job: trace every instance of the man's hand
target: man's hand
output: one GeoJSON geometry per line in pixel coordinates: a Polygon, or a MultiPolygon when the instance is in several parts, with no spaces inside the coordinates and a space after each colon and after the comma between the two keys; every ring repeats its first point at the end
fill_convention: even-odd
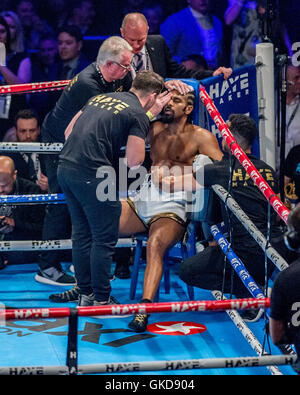
{"type": "Polygon", "coordinates": [[[41,173],[39,178],[36,182],[38,186],[42,189],[42,191],[46,192],[48,189],[48,179],[45,175],[41,173]]]}
{"type": "Polygon", "coordinates": [[[231,68],[219,67],[218,69],[214,71],[213,76],[218,76],[223,74],[224,75],[224,79],[227,80],[231,75],[233,71],[231,68]]]}
{"type": "Polygon", "coordinates": [[[162,110],[168,103],[171,99],[172,97],[172,93],[167,91],[165,91],[157,96],[155,103],[149,110],[153,116],[154,117],[155,117],[160,114],[160,113],[162,110]]]}
{"type": "Polygon", "coordinates": [[[181,95],[185,95],[189,93],[190,92],[194,91],[194,88],[190,85],[187,84],[180,80],[169,80],[165,82],[165,86],[168,91],[175,90],[177,90],[181,95]]]}
{"type": "Polygon", "coordinates": [[[6,234],[10,233],[14,230],[15,224],[15,222],[13,218],[5,217],[1,216],[3,217],[0,217],[1,224],[0,233],[6,234]]]}

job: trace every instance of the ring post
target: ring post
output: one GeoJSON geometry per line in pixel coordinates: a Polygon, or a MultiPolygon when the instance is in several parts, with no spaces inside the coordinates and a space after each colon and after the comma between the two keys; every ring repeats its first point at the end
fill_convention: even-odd
{"type": "Polygon", "coordinates": [[[275,145],[276,141],[275,120],[275,93],[274,62],[274,47],[272,43],[261,43],[256,46],[257,81],[258,93],[259,126],[259,135],[261,159],[267,163],[273,168],[276,169],[276,150],[275,145]]]}

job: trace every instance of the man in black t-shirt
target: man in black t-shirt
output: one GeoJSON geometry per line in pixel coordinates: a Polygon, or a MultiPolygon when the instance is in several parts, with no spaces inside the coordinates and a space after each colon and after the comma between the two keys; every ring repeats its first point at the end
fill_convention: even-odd
{"type": "Polygon", "coordinates": [[[290,182],[294,182],[295,186],[295,192],[297,199],[298,202],[300,198],[300,145],[297,145],[291,149],[286,159],[285,168],[285,184],[289,184],[290,182]]]}
{"type": "Polygon", "coordinates": [[[110,304],[116,303],[110,298],[111,287],[109,279],[114,248],[118,239],[119,220],[121,213],[121,205],[118,194],[117,178],[120,147],[126,146],[126,155],[127,165],[131,168],[142,164],[145,157],[145,141],[150,123],[146,111],[153,107],[158,98],[161,104],[154,116],[158,115],[164,106],[171,99],[171,93],[158,94],[164,89],[164,80],[154,72],[144,71],[137,75],[129,92],[120,93],[102,94],[92,98],[83,109],[77,113],[66,130],[66,142],[60,156],[58,170],[58,180],[66,199],[72,222],[72,256],[79,293],[79,306],[110,304]]]}
{"type": "MultiPolygon", "coordinates": [[[[271,301],[270,326],[270,332],[272,340],[275,345],[284,344],[295,344],[296,352],[300,357],[300,259],[298,258],[291,266],[279,274],[276,279],[272,290],[271,301]]],[[[298,204],[293,211],[290,212],[288,219],[288,231],[285,237],[288,247],[300,254],[300,205],[298,204]]],[[[294,368],[300,375],[300,362],[294,368]]]]}
{"type": "MultiPolygon", "coordinates": [[[[64,132],[70,122],[75,115],[86,103],[90,98],[101,93],[129,90],[130,86],[124,86],[123,81],[124,77],[130,69],[132,58],[132,48],[126,41],[119,37],[114,36],[104,41],[99,50],[97,60],[82,71],[75,77],[64,90],[52,111],[49,112],[43,123],[41,131],[42,141],[47,142],[64,143],[65,139],[64,132]]],[[[61,257],[60,251],[45,251],[40,254],[39,266],[40,270],[35,277],[36,281],[48,284],[59,285],[69,285],[76,282],[74,278],[63,273],[60,263],[61,257]],[[61,281],[62,276],[69,276],[67,284],[61,281]],[[55,273],[61,273],[61,276],[53,275],[53,268],[55,268],[55,273]]],[[[43,233],[43,240],[49,240],[66,239],[70,237],[71,227],[69,215],[66,205],[49,205],[46,210],[43,233]]],[[[53,194],[62,192],[57,180],[58,155],[44,155],[45,159],[49,188],[49,193],[53,194]]]]}
{"type": "MultiPolygon", "coordinates": [[[[232,181],[231,194],[243,210],[266,237],[267,231],[268,209],[267,201],[237,159],[229,155],[229,148],[223,138],[223,149],[225,153],[223,159],[219,162],[206,166],[200,170],[204,175],[204,186],[209,187],[215,184],[219,184],[228,190],[230,177],[232,181]],[[230,172],[230,160],[232,167],[232,176],[230,172]]],[[[224,255],[219,246],[209,246],[202,252],[182,263],[180,267],[180,278],[190,285],[212,290],[217,289],[221,290],[223,283],[224,255]]],[[[245,265],[250,274],[259,285],[263,285],[265,278],[265,255],[239,221],[234,216],[230,215],[231,220],[229,225],[224,203],[222,203],[222,219],[230,227],[232,236],[231,241],[233,250],[245,265]]],[[[264,162],[251,155],[251,146],[257,134],[257,128],[255,122],[245,115],[233,113],[230,117],[230,130],[238,143],[273,190],[277,194],[278,188],[274,170],[264,162]]],[[[281,235],[281,231],[276,222],[275,213],[272,209],[271,227],[272,233],[272,244],[282,255],[286,255],[286,250],[283,242],[275,243],[274,239],[281,235]]],[[[233,293],[240,298],[252,296],[235,273],[233,283],[233,293]]],[[[231,270],[226,270],[225,292],[231,292],[231,270]]],[[[197,179],[202,179],[197,172],[193,176],[197,179]]],[[[245,317],[249,322],[252,318],[245,317]]]]}

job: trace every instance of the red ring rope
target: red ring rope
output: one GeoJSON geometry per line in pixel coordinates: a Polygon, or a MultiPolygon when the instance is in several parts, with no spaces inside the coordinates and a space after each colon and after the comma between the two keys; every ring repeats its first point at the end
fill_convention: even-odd
{"type": "Polygon", "coordinates": [[[39,82],[34,83],[22,84],[10,85],[0,86],[0,95],[15,94],[28,93],[32,93],[48,91],[59,90],[63,89],[69,84],[70,80],[61,80],[61,81],[39,82]]]}
{"type": "Polygon", "coordinates": [[[199,90],[200,98],[205,106],[211,117],[217,126],[222,136],[226,141],[232,152],[232,153],[239,161],[263,194],[270,203],[276,212],[286,224],[289,213],[289,211],[287,208],[278,197],[258,171],[238,144],[232,135],[228,127],[219,112],[215,106],[213,101],[208,94],[203,86],[200,85],[199,90]]]}
{"type": "MultiPolygon", "coordinates": [[[[197,301],[175,302],[136,304],[111,305],[84,307],[77,307],[78,316],[111,315],[140,314],[161,313],[170,312],[175,313],[179,313],[191,311],[203,312],[212,311],[241,310],[264,308],[270,307],[270,298],[263,299],[239,299],[208,301],[197,301]]],[[[70,308],[34,308],[32,309],[14,309],[0,310],[0,318],[8,320],[42,318],[55,318],[70,317],[70,308]]]]}

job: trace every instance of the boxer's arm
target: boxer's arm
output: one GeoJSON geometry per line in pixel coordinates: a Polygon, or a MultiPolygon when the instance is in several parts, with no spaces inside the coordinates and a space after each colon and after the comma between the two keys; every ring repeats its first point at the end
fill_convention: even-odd
{"type": "Polygon", "coordinates": [[[197,138],[198,152],[200,154],[201,154],[205,155],[214,160],[221,161],[223,154],[220,148],[217,138],[209,131],[200,127],[195,130],[195,137],[197,138]]]}
{"type": "Polygon", "coordinates": [[[80,110],[73,118],[67,127],[65,131],[65,140],[67,140],[70,135],[71,134],[75,123],[82,113],[82,110],[80,110]]]}
{"type": "Polygon", "coordinates": [[[128,137],[126,148],[126,154],[127,166],[130,168],[138,167],[139,166],[144,162],[145,158],[145,140],[140,137],[134,136],[132,135],[128,137]]]}

